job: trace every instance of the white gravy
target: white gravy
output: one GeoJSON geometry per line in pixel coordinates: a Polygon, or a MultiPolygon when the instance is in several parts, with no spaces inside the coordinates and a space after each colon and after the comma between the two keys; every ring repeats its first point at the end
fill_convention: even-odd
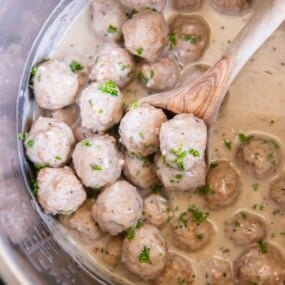
{"type": "MultiPolygon", "coordinates": [[[[282,26],[248,63],[230,89],[215,125],[211,148],[211,160],[226,159],[231,161],[235,164],[235,152],[238,141],[238,133],[254,134],[265,133],[274,137],[278,141],[285,157],[285,41],[285,25],[282,26]],[[233,142],[232,150],[228,150],[223,143],[225,139],[233,142]]],[[[209,219],[214,225],[216,232],[211,243],[204,249],[195,253],[187,253],[176,248],[172,245],[168,226],[162,230],[169,243],[170,252],[179,252],[191,261],[196,276],[195,285],[206,284],[203,271],[203,263],[212,256],[223,257],[230,261],[234,261],[241,252],[242,248],[235,247],[233,243],[224,237],[223,225],[225,221],[237,211],[241,209],[253,212],[264,218],[267,223],[267,235],[266,240],[276,244],[284,254],[285,244],[285,221],[284,213],[274,211],[279,209],[268,198],[269,185],[274,176],[262,181],[257,181],[241,172],[242,192],[237,202],[232,206],[224,210],[216,211],[210,211],[209,219]],[[253,209],[253,204],[261,204],[265,207],[262,211],[253,209]],[[255,182],[259,184],[258,190],[254,191],[252,186],[255,182]]],[[[203,15],[211,27],[211,36],[210,45],[202,58],[196,63],[182,70],[183,82],[189,81],[188,77],[193,79],[193,74],[189,74],[197,64],[201,64],[210,66],[218,59],[241,28],[248,20],[250,13],[241,17],[223,15],[214,10],[205,2],[201,9],[191,14],[203,15]]],[[[95,37],[88,25],[88,7],[86,7],[74,21],[62,38],[62,40],[49,57],[54,58],[62,58],[68,61],[75,59],[86,66],[94,59],[101,44],[95,37]]],[[[66,234],[68,240],[81,249],[83,257],[92,261],[95,267],[101,271],[104,276],[113,276],[108,279],[128,284],[151,284],[142,281],[126,271],[121,265],[115,268],[108,267],[101,262],[92,249],[99,246],[104,247],[104,240],[88,246],[79,241],[74,234],[69,235],[66,229],[62,229],[66,234]]],[[[203,199],[195,194],[187,194],[183,193],[179,195],[173,195],[170,200],[173,209],[177,208],[174,215],[178,215],[193,203],[205,210],[203,199]]],[[[125,103],[129,103],[147,94],[135,81],[123,90],[125,103]]],[[[165,13],[167,20],[177,13],[167,8],[165,13]]],[[[200,72],[198,68],[194,76],[198,76],[200,72]]],[[[284,162],[279,172],[284,171],[284,162]]]]}

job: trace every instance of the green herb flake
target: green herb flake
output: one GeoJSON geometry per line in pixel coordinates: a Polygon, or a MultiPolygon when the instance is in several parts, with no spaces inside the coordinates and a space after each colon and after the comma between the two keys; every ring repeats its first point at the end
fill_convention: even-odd
{"type": "Polygon", "coordinates": [[[242,212],[240,212],[240,217],[241,215],[242,219],[246,219],[247,217],[246,213],[242,212]]]}
{"type": "Polygon", "coordinates": [[[230,150],[232,149],[232,142],[228,140],[224,140],[224,144],[227,149],[230,150]]]}
{"type": "Polygon", "coordinates": [[[181,170],[185,170],[184,164],[184,160],[188,153],[181,144],[177,149],[171,149],[171,153],[176,157],[173,161],[172,159],[172,163],[176,164],[179,169],[181,170]]]}
{"type": "Polygon", "coordinates": [[[211,185],[205,185],[197,188],[197,192],[203,195],[207,195],[211,193],[213,193],[213,191],[211,187],[209,186],[211,185]]]}
{"type": "Polygon", "coordinates": [[[119,92],[119,90],[114,81],[110,80],[108,80],[104,85],[100,85],[98,88],[101,92],[109,94],[112,96],[118,96],[119,92]]]}
{"type": "Polygon", "coordinates": [[[18,140],[23,141],[28,137],[28,133],[26,132],[22,133],[18,133],[17,136],[18,140]]]}
{"type": "Polygon", "coordinates": [[[251,135],[248,136],[242,133],[238,133],[240,134],[237,136],[239,136],[239,140],[243,143],[247,143],[252,139],[255,137],[251,135]]]}
{"type": "Polygon", "coordinates": [[[184,36],[184,40],[190,42],[191,44],[195,44],[197,40],[197,37],[195,35],[191,34],[185,34],[184,36]]]}
{"type": "Polygon", "coordinates": [[[74,72],[80,71],[84,69],[84,66],[83,66],[78,62],[76,60],[72,60],[72,61],[69,66],[70,66],[70,67],[72,71],[72,72],[76,73],[74,72]]]}
{"type": "Polygon", "coordinates": [[[273,152],[269,153],[267,156],[267,160],[273,165],[277,164],[276,163],[273,152]]]}
{"type": "Polygon", "coordinates": [[[187,212],[182,212],[178,218],[178,221],[182,223],[184,227],[187,227],[188,225],[188,220],[186,218],[187,212]]]}
{"type": "Polygon", "coordinates": [[[62,160],[62,157],[58,156],[55,156],[55,160],[60,161],[62,160]]]}
{"type": "Polygon", "coordinates": [[[81,146],[87,147],[91,147],[92,145],[92,143],[88,140],[84,140],[81,142],[81,146]]]}
{"type": "Polygon", "coordinates": [[[239,221],[236,220],[235,223],[235,227],[240,227],[240,225],[241,225],[239,221]]]}
{"type": "Polygon", "coordinates": [[[141,132],[139,132],[139,135],[141,139],[144,139],[144,134],[141,132]]]}
{"type": "Polygon", "coordinates": [[[266,244],[261,240],[257,242],[258,245],[260,249],[261,253],[266,254],[268,252],[266,244]]]}
{"type": "Polygon", "coordinates": [[[135,228],[133,227],[129,229],[128,228],[127,235],[127,239],[130,241],[134,239],[135,235],[135,228]]]}
{"type": "Polygon", "coordinates": [[[176,44],[176,33],[170,33],[169,36],[169,48],[170,50],[174,49],[174,48],[176,44]]]}
{"type": "Polygon", "coordinates": [[[154,183],[151,187],[151,192],[158,195],[160,194],[162,187],[162,185],[158,183],[154,183]]]}
{"type": "Polygon", "coordinates": [[[275,149],[279,149],[280,147],[278,143],[274,140],[270,140],[268,141],[275,149]]]}
{"type": "Polygon", "coordinates": [[[258,183],[253,183],[252,186],[253,189],[256,193],[258,191],[259,185],[258,183]]]}
{"type": "Polygon", "coordinates": [[[202,240],[203,238],[203,234],[196,234],[195,237],[197,240],[202,240]]]}
{"type": "Polygon", "coordinates": [[[154,12],[158,12],[156,11],[158,10],[152,7],[147,7],[149,6],[145,7],[145,11],[146,10],[154,12]]]}
{"type": "Polygon", "coordinates": [[[265,206],[261,204],[255,204],[251,207],[255,210],[258,210],[263,211],[265,208],[265,206]]]}
{"type": "Polygon", "coordinates": [[[209,167],[211,169],[215,169],[218,165],[218,163],[214,162],[212,162],[209,167]]]}
{"type": "Polygon", "coordinates": [[[100,114],[104,113],[104,110],[103,109],[99,109],[98,112],[100,114]]]}
{"type": "Polygon", "coordinates": [[[62,213],[62,215],[70,215],[72,212],[72,210],[64,210],[62,213]]]}
{"type": "Polygon", "coordinates": [[[207,219],[209,215],[209,213],[205,213],[200,210],[194,205],[192,207],[188,208],[188,212],[190,212],[192,216],[192,221],[198,224],[201,223],[207,219]]]}
{"type": "Polygon", "coordinates": [[[150,257],[150,248],[147,248],[145,245],[144,248],[140,254],[139,255],[139,262],[142,263],[147,263],[152,264],[150,257]]]}
{"type": "Polygon", "coordinates": [[[181,182],[181,181],[183,178],[183,174],[177,174],[176,176],[175,174],[175,179],[176,177],[177,181],[181,182]]]}
{"type": "Polygon", "coordinates": [[[190,152],[188,153],[194,157],[200,157],[200,152],[199,151],[192,148],[187,152],[190,152]]]}
{"type": "Polygon", "coordinates": [[[144,49],[142,48],[138,48],[136,51],[136,53],[138,56],[142,56],[142,55],[144,51],[144,49]]]}
{"type": "Polygon", "coordinates": [[[38,195],[39,188],[37,180],[32,180],[31,182],[33,196],[34,195],[37,199],[38,195]]]}
{"type": "Polygon", "coordinates": [[[91,164],[91,169],[95,171],[102,171],[103,170],[102,166],[101,166],[97,164],[91,164]]]}
{"type": "Polygon", "coordinates": [[[31,139],[27,141],[26,144],[27,147],[30,148],[34,147],[35,143],[34,140],[31,139]]]}
{"type": "Polygon", "coordinates": [[[130,69],[131,65],[130,64],[126,64],[122,63],[119,65],[121,66],[121,70],[123,71],[129,69],[130,69]]]}
{"type": "Polygon", "coordinates": [[[143,73],[144,72],[139,71],[141,72],[138,72],[137,77],[138,80],[142,82],[146,85],[147,85],[147,84],[149,80],[150,79],[146,77],[143,73]]]}
{"type": "Polygon", "coordinates": [[[129,103],[129,108],[130,110],[137,109],[139,107],[139,103],[138,100],[135,100],[135,101],[130,104],[129,103]]]}
{"type": "Polygon", "coordinates": [[[115,26],[109,25],[108,29],[108,33],[114,33],[118,30],[117,29],[115,26]]]}

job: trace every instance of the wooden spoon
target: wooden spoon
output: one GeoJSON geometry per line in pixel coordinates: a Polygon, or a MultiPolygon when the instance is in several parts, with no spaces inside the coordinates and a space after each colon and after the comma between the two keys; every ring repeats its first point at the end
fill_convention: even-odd
{"type": "Polygon", "coordinates": [[[201,118],[209,125],[214,121],[218,112],[225,95],[230,85],[236,77],[241,69],[255,52],[276,29],[278,28],[285,18],[285,0],[271,0],[267,1],[258,1],[263,4],[257,12],[253,15],[251,19],[234,40],[231,45],[219,61],[199,78],[189,85],[169,91],[160,93],[146,97],[140,100],[141,103],[147,103],[177,113],[192,113],[201,118]]]}

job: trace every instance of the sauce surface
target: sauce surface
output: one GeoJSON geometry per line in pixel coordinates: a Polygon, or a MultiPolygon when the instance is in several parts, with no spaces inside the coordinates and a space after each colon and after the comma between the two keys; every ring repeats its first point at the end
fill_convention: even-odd
{"type": "MultiPolygon", "coordinates": [[[[231,87],[214,126],[214,131],[210,147],[210,161],[221,160],[229,160],[237,167],[235,157],[237,147],[239,143],[238,134],[266,134],[277,140],[284,156],[285,128],[285,116],[284,112],[285,100],[284,92],[285,88],[285,25],[283,25],[258,52],[248,63],[231,87]],[[232,143],[230,149],[225,146],[225,141],[232,143]]],[[[194,284],[199,285],[206,284],[204,269],[204,264],[211,256],[222,257],[232,262],[239,256],[243,249],[235,246],[232,242],[224,236],[224,223],[239,210],[253,212],[266,220],[267,228],[266,240],[279,247],[284,255],[285,241],[285,222],[284,213],[268,197],[270,184],[274,177],[258,181],[240,171],[242,185],[241,194],[235,204],[228,208],[216,211],[209,211],[209,219],[215,227],[215,235],[211,243],[203,249],[197,252],[191,253],[177,249],[171,242],[170,226],[164,227],[162,231],[169,243],[169,252],[177,252],[189,259],[193,267],[196,277],[194,284]],[[257,208],[253,205],[263,205],[257,208]]],[[[231,16],[218,13],[205,2],[200,9],[189,14],[198,14],[203,16],[209,24],[211,29],[211,35],[210,44],[204,55],[198,62],[185,67],[182,71],[182,82],[188,82],[200,74],[199,65],[210,66],[219,58],[238,32],[250,17],[250,13],[243,16],[231,16]]],[[[61,41],[51,54],[49,58],[60,58],[69,62],[74,59],[87,66],[95,60],[98,49],[102,43],[96,39],[88,24],[89,15],[88,4],[77,17],[63,36],[61,41]]],[[[105,265],[96,254],[95,248],[104,248],[104,239],[92,244],[85,244],[79,241],[74,233],[62,228],[69,241],[79,247],[83,257],[90,261],[107,277],[111,275],[110,279],[127,284],[152,284],[148,282],[144,282],[125,270],[122,265],[113,268],[105,265]]],[[[205,209],[204,200],[197,194],[182,193],[171,195],[170,200],[171,207],[174,211],[174,215],[177,216],[191,205],[195,204],[200,208],[205,209]]],[[[134,80],[123,91],[125,104],[128,104],[141,97],[147,95],[146,91],[134,80]]],[[[164,13],[168,21],[178,13],[169,8],[170,2],[164,13]]],[[[284,163],[282,163],[278,175],[284,171],[284,163]]]]}

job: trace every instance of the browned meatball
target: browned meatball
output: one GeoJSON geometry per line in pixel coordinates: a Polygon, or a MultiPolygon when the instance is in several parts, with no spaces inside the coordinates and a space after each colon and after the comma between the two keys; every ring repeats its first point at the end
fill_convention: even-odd
{"type": "Polygon", "coordinates": [[[212,258],[205,263],[205,276],[207,281],[207,285],[228,285],[232,284],[232,275],[231,266],[228,261],[218,258],[212,258]]]}
{"type": "Polygon", "coordinates": [[[217,210],[218,209],[227,207],[233,204],[237,199],[240,193],[241,184],[240,177],[237,171],[229,162],[225,161],[219,161],[214,163],[215,167],[210,169],[208,173],[207,179],[207,183],[208,191],[204,196],[208,207],[213,210],[217,210]]]}
{"type": "Polygon", "coordinates": [[[170,43],[169,47],[180,64],[183,65],[198,60],[202,56],[206,49],[209,43],[210,35],[210,29],[206,21],[202,17],[198,16],[180,16],[175,19],[171,26],[171,33],[169,37],[169,41],[170,43]]]}
{"type": "Polygon", "coordinates": [[[221,12],[230,13],[238,13],[242,12],[250,7],[252,3],[252,0],[211,0],[211,3],[213,7],[214,7],[221,12]]]}
{"type": "Polygon", "coordinates": [[[243,252],[238,259],[235,264],[236,275],[237,279],[235,284],[242,285],[256,284],[257,285],[281,285],[285,284],[285,261],[281,254],[279,249],[269,244],[265,244],[260,242],[258,245],[254,245],[250,247],[243,252]]]}
{"type": "Polygon", "coordinates": [[[164,270],[159,277],[155,280],[154,284],[157,285],[179,285],[181,284],[185,285],[189,285],[193,284],[195,277],[195,275],[190,262],[184,258],[176,254],[172,254],[166,265],[164,270]]]}
{"type": "Polygon", "coordinates": [[[243,246],[261,240],[265,237],[266,233],[266,225],[264,220],[260,216],[246,212],[241,211],[237,213],[232,217],[225,224],[225,228],[224,228],[226,236],[234,242],[238,246],[243,246]]]}
{"type": "Polygon", "coordinates": [[[271,199],[278,205],[283,209],[285,209],[285,177],[283,176],[284,177],[280,177],[274,181],[271,185],[269,194],[271,199]]]}
{"type": "Polygon", "coordinates": [[[208,214],[201,211],[196,207],[194,206],[190,208],[185,212],[181,213],[179,217],[176,220],[173,225],[173,240],[176,246],[182,249],[192,251],[196,251],[201,249],[207,245],[211,240],[211,239],[214,234],[214,230],[212,224],[207,220],[208,214]]]}
{"type": "Polygon", "coordinates": [[[238,149],[237,154],[238,162],[240,167],[244,172],[257,179],[261,180],[266,178],[276,172],[280,165],[282,155],[278,144],[275,140],[262,138],[258,137],[249,136],[247,138],[247,142],[241,144],[238,149]]]}

